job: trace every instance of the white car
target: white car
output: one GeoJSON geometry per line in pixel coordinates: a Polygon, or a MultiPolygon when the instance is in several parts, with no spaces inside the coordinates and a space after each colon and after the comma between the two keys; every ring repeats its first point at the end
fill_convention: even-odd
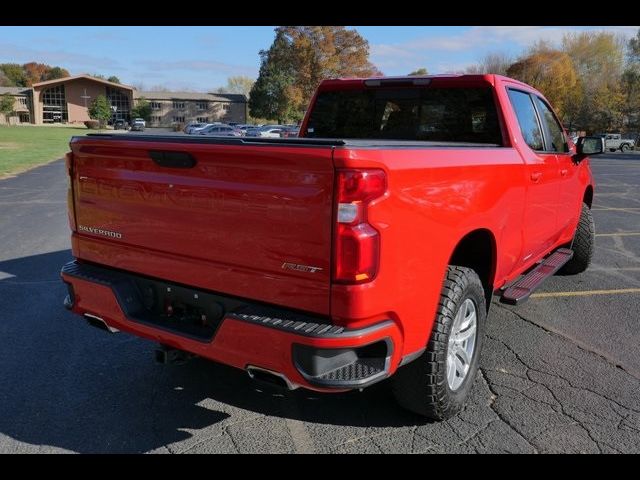
{"type": "Polygon", "coordinates": [[[247,136],[259,137],[264,138],[280,138],[284,127],[280,126],[267,126],[260,128],[253,131],[247,131],[247,136]]]}

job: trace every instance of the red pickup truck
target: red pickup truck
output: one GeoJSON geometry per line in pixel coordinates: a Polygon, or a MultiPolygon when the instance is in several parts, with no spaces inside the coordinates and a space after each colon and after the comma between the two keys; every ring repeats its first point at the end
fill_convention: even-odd
{"type": "Polygon", "coordinates": [[[594,185],[587,155],[603,152],[602,138],[585,136],[573,145],[543,95],[517,80],[493,75],[451,75],[447,76],[326,80],[319,86],[300,129],[300,138],[285,139],[96,134],[72,138],[66,159],[69,178],[69,218],[74,261],[62,267],[62,277],[69,289],[64,305],[93,325],[112,332],[123,331],[159,342],[156,358],[162,362],[182,361],[195,355],[246,370],[251,377],[293,389],[299,387],[325,392],[361,389],[392,376],[394,394],[401,406],[434,419],[445,419],[460,410],[476,377],[485,324],[493,294],[511,305],[522,301],[547,277],[559,270],[575,274],[589,267],[595,239],[591,209],[594,185]]]}

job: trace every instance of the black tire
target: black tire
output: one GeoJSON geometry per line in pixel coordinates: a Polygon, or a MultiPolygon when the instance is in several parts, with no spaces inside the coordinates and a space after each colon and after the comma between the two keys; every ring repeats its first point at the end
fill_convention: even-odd
{"type": "Polygon", "coordinates": [[[615,152],[617,150],[614,148],[609,148],[610,153],[611,152],[615,152]]]}
{"type": "Polygon", "coordinates": [[[393,378],[393,392],[398,403],[404,408],[433,420],[441,421],[451,417],[458,413],[464,405],[476,377],[481,349],[483,344],[484,328],[487,312],[484,288],[476,272],[469,268],[449,265],[442,289],[436,317],[426,350],[420,357],[397,371],[393,378]],[[452,326],[457,312],[466,299],[472,299],[476,308],[476,330],[475,347],[465,379],[455,391],[451,390],[447,381],[446,368],[448,344],[452,326]]]}
{"type": "Polygon", "coordinates": [[[621,152],[623,152],[623,153],[628,151],[629,150],[629,146],[628,144],[624,144],[622,145],[621,146],[621,152]]]}
{"type": "Polygon", "coordinates": [[[562,274],[572,275],[584,272],[589,266],[591,262],[593,254],[595,242],[595,226],[591,211],[587,204],[583,203],[581,214],[571,247],[574,252],[572,259],[564,265],[560,272],[562,274]]]}

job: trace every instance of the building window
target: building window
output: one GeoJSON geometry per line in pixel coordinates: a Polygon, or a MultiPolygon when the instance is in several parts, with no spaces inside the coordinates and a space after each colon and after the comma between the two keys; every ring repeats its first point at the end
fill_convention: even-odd
{"type": "Polygon", "coordinates": [[[29,113],[20,113],[19,115],[19,119],[20,123],[30,123],[30,117],[29,113]]]}
{"type": "Polygon", "coordinates": [[[228,112],[230,109],[230,104],[226,103],[222,105],[222,107],[223,111],[228,112]]]}
{"type": "Polygon", "coordinates": [[[178,123],[184,123],[185,121],[185,117],[183,116],[174,116],[173,118],[173,122],[178,123]]]}
{"type": "Polygon", "coordinates": [[[106,96],[112,108],[113,113],[112,118],[114,121],[120,119],[125,120],[129,120],[130,116],[130,105],[129,96],[124,92],[122,90],[109,87],[106,87],[106,96]]]}
{"type": "Polygon", "coordinates": [[[150,102],[150,106],[152,110],[161,110],[162,106],[160,102],[150,102]]]}
{"type": "Polygon", "coordinates": [[[209,117],[197,117],[196,120],[199,123],[208,123],[209,121],[209,117]]]}
{"type": "Polygon", "coordinates": [[[206,102],[197,102],[196,105],[198,110],[207,110],[208,108],[208,103],[206,102]]]}
{"type": "Polygon", "coordinates": [[[27,106],[27,101],[26,97],[17,97],[18,99],[19,105],[25,107],[27,106]]]}
{"type": "Polygon", "coordinates": [[[44,90],[42,94],[43,110],[43,122],[48,123],[59,123],[68,121],[67,106],[65,94],[65,89],[64,85],[58,85],[44,90]]]}
{"type": "Polygon", "coordinates": [[[185,103],[181,101],[173,101],[173,109],[184,109],[185,107],[185,103]]]}
{"type": "Polygon", "coordinates": [[[162,119],[162,117],[160,116],[151,116],[151,122],[154,123],[161,123],[162,119]]]}

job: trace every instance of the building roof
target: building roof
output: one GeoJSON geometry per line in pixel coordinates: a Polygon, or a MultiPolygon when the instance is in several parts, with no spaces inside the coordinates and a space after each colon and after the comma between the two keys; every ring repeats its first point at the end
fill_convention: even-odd
{"type": "Polygon", "coordinates": [[[79,79],[85,79],[96,82],[104,84],[110,86],[121,88],[129,90],[133,90],[133,87],[126,85],[107,81],[102,79],[96,78],[86,74],[79,74],[81,75],[76,75],[35,83],[33,85],[34,88],[37,87],[55,84],[58,83],[62,83],[79,79]]]}
{"type": "Polygon", "coordinates": [[[194,92],[177,92],[155,91],[134,91],[134,97],[139,98],[143,97],[148,100],[180,100],[203,101],[234,102],[240,102],[245,103],[247,100],[244,94],[226,94],[194,92]]]}
{"type": "Polygon", "coordinates": [[[0,85],[0,95],[4,94],[19,95],[25,95],[29,93],[30,89],[31,88],[23,87],[1,87],[0,85]]]}

